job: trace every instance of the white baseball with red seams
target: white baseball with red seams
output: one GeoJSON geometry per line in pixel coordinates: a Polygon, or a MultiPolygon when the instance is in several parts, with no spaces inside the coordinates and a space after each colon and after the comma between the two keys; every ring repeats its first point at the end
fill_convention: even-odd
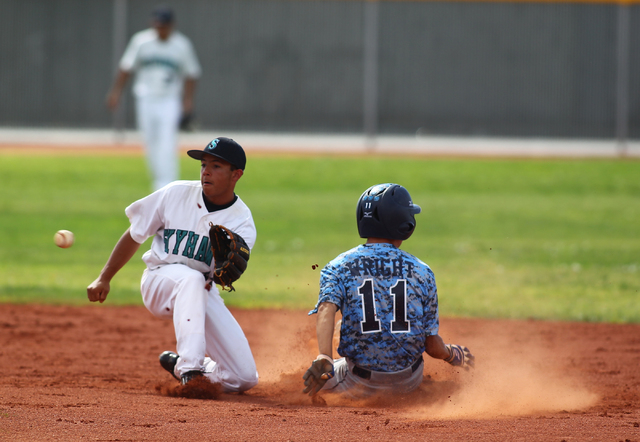
{"type": "Polygon", "coordinates": [[[57,246],[61,248],[68,248],[72,246],[75,240],[74,235],[71,231],[67,230],[60,230],[55,233],[54,237],[54,241],[57,246]]]}

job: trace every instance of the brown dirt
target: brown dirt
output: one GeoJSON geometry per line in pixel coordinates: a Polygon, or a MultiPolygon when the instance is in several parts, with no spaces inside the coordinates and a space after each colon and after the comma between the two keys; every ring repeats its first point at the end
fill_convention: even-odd
{"type": "MultiPolygon", "coordinates": [[[[441,334],[446,341],[468,345],[476,356],[476,369],[467,373],[439,361],[425,360],[425,381],[417,393],[393,401],[356,403],[324,395],[317,402],[302,394],[302,375],[317,351],[314,339],[314,320],[303,311],[257,310],[233,310],[250,342],[260,371],[260,385],[242,395],[223,394],[213,387],[200,386],[197,392],[181,389],[176,381],[160,367],[157,358],[162,351],[175,349],[172,322],[157,320],[142,307],[111,307],[105,304],[76,307],[0,304],[0,427],[0,440],[23,441],[154,441],[158,440],[273,441],[388,441],[403,440],[446,441],[640,441],[640,325],[629,325],[441,318],[441,334]]],[[[0,146],[0,154],[141,155],[140,146],[61,148],[9,144],[0,146]]]]}
{"type": "Polygon", "coordinates": [[[446,341],[467,344],[477,357],[477,368],[468,373],[430,359],[425,364],[425,381],[419,392],[395,401],[354,403],[325,395],[315,404],[302,393],[301,375],[316,353],[313,320],[303,311],[257,310],[233,310],[251,343],[261,377],[260,385],[244,394],[223,394],[214,390],[207,400],[175,397],[177,382],[160,367],[157,358],[162,351],[176,349],[172,323],[155,318],[142,307],[115,307],[94,304],[80,307],[2,304],[0,308],[0,440],[29,441],[93,440],[104,441],[159,440],[273,441],[354,440],[505,441],[640,441],[640,325],[633,325],[441,318],[441,334],[446,341]]]}

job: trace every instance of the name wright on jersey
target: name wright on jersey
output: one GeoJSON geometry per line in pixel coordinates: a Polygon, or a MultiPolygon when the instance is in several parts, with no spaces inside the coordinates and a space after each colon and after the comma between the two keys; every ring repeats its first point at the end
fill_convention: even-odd
{"type": "Polygon", "coordinates": [[[410,261],[403,260],[402,256],[395,258],[355,258],[351,261],[347,261],[344,263],[353,277],[365,276],[384,277],[401,277],[412,278],[414,272],[415,264],[410,261]]]}

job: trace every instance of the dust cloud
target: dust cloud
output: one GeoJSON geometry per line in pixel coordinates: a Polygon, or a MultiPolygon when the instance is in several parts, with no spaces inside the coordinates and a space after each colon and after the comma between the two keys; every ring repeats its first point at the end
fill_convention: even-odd
{"type": "Polygon", "coordinates": [[[467,345],[476,357],[476,367],[468,371],[425,356],[424,380],[420,388],[410,394],[396,397],[381,397],[355,401],[335,394],[321,393],[321,398],[314,400],[302,393],[303,385],[302,376],[317,353],[314,327],[308,326],[288,335],[278,335],[279,346],[271,346],[269,352],[257,355],[261,381],[255,392],[289,405],[304,405],[352,407],[391,408],[407,419],[488,419],[539,414],[547,412],[575,411],[590,407],[598,401],[598,396],[587,390],[580,379],[571,378],[563,368],[570,362],[548,345],[548,336],[535,336],[528,331],[510,332],[496,324],[464,334],[446,330],[440,332],[445,341],[467,345]]]}

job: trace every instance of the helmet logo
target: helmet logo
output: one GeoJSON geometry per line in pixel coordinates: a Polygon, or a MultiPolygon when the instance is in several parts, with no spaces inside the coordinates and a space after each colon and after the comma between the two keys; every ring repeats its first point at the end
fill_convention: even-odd
{"type": "Polygon", "coordinates": [[[363,215],[363,218],[372,218],[372,212],[367,212],[365,211],[363,215]]]}

